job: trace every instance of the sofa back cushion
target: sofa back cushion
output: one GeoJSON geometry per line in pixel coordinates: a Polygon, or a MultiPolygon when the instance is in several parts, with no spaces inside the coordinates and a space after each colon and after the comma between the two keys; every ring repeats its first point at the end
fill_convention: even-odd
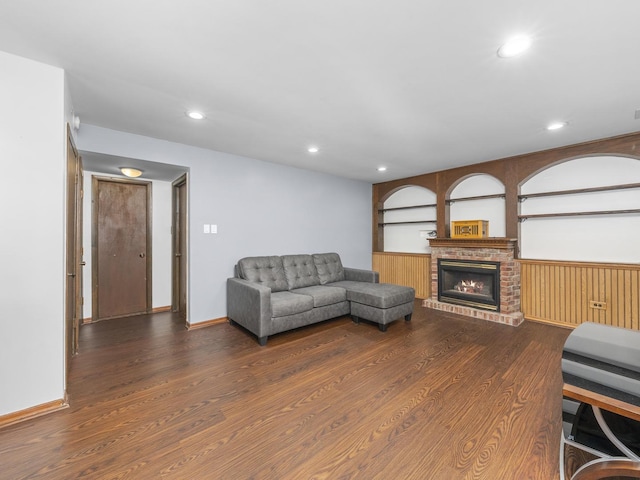
{"type": "Polygon", "coordinates": [[[345,280],[345,276],[340,257],[337,253],[324,253],[322,254],[314,254],[312,255],[318,274],[320,280],[320,284],[325,284],[345,280]]]}
{"type": "Polygon", "coordinates": [[[284,291],[288,290],[288,286],[284,271],[282,260],[279,256],[262,256],[260,257],[246,257],[238,261],[238,273],[240,278],[269,287],[273,292],[284,291]]]}
{"type": "Polygon", "coordinates": [[[302,288],[311,286],[320,285],[320,279],[312,255],[284,255],[282,259],[286,279],[290,289],[302,288]]]}

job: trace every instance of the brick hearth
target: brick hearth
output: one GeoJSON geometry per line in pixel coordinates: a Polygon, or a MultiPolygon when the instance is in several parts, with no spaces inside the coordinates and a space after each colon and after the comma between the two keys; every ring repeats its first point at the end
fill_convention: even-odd
{"type": "Polygon", "coordinates": [[[520,308],[520,265],[515,259],[516,239],[501,238],[463,239],[438,238],[430,240],[431,250],[431,298],[423,300],[423,306],[439,310],[506,324],[516,326],[520,325],[524,318],[520,308]],[[500,312],[495,312],[442,302],[438,302],[438,262],[439,258],[446,259],[479,260],[500,262],[500,312]]]}

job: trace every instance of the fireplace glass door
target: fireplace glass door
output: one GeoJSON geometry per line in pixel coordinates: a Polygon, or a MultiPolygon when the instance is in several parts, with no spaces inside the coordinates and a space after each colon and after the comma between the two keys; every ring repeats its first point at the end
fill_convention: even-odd
{"type": "Polygon", "coordinates": [[[500,312],[500,262],[461,260],[438,259],[438,301],[500,312]]]}

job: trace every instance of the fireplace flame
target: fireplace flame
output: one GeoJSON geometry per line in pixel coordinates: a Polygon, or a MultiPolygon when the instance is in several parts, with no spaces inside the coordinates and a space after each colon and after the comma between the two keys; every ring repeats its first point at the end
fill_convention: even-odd
{"type": "Polygon", "coordinates": [[[471,280],[462,280],[456,284],[454,288],[458,291],[465,293],[481,293],[484,288],[484,282],[471,280]]]}

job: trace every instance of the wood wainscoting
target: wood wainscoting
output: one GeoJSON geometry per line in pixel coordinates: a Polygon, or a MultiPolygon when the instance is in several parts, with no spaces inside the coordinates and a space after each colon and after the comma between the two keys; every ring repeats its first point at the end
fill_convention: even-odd
{"type": "Polygon", "coordinates": [[[416,298],[425,299],[429,298],[431,293],[431,278],[430,274],[431,270],[431,256],[427,254],[397,253],[390,252],[374,252],[372,259],[372,269],[380,273],[380,283],[390,283],[407,286],[414,288],[416,293],[416,298]]]}
{"type": "Polygon", "coordinates": [[[591,322],[637,330],[640,330],[640,265],[524,260],[519,260],[521,267],[521,307],[526,319],[573,327],[585,322],[591,322]]]}

